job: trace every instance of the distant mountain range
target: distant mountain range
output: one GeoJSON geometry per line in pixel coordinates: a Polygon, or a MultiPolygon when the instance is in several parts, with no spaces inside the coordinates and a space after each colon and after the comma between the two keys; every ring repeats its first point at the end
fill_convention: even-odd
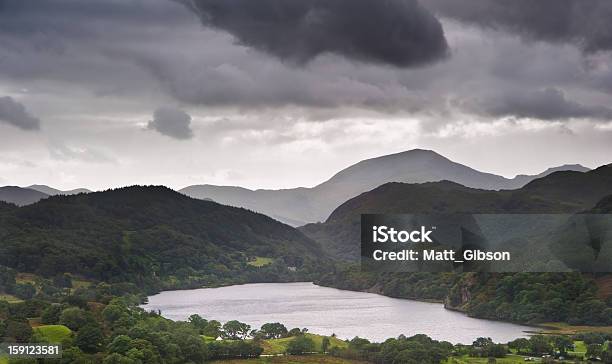
{"type": "Polygon", "coordinates": [[[63,191],[44,185],[33,185],[28,187],[24,187],[10,186],[0,187],[0,201],[11,203],[19,206],[23,206],[35,203],[50,196],[61,195],[72,195],[82,193],[88,193],[92,191],[85,189],[79,189],[63,191]]]}
{"type": "Polygon", "coordinates": [[[31,204],[37,202],[42,199],[49,197],[49,195],[30,188],[25,188],[14,186],[6,186],[4,187],[0,187],[0,201],[14,204],[20,206],[31,204]]]}
{"type": "Polygon", "coordinates": [[[532,180],[543,177],[558,171],[571,171],[584,172],[590,170],[580,165],[566,165],[550,169],[538,175],[520,175],[511,179],[493,174],[481,172],[450,160],[432,151],[416,149],[396,154],[389,155],[362,161],[339,172],[330,179],[312,188],[299,188],[279,190],[251,190],[239,187],[207,185],[195,185],[184,188],[178,191],[195,198],[213,200],[219,203],[247,208],[267,215],[293,226],[300,226],[307,223],[324,221],[336,207],[351,198],[389,182],[420,183],[447,180],[472,188],[492,190],[513,189],[521,188],[532,180]]]}
{"type": "Polygon", "coordinates": [[[44,185],[32,185],[27,187],[27,188],[35,190],[46,194],[50,196],[61,195],[72,195],[82,193],[88,193],[93,192],[89,190],[84,188],[80,188],[71,190],[61,190],[57,189],[44,185]]]}
{"type": "Polygon", "coordinates": [[[299,228],[308,236],[322,244],[333,257],[354,260],[358,258],[360,239],[360,215],[366,213],[549,213],[573,213],[589,210],[597,206],[594,211],[603,211],[610,206],[612,191],[612,164],[586,172],[566,171],[556,172],[536,180],[517,190],[494,191],[470,188],[450,181],[432,182],[420,184],[388,183],[350,199],[335,209],[325,223],[311,224],[299,228]]]}
{"type": "MultiPolygon", "coordinates": [[[[241,207],[265,214],[294,227],[326,220],[334,209],[344,202],[362,193],[389,182],[416,183],[433,182],[445,180],[452,181],[467,187],[491,190],[514,189],[520,188],[532,181],[558,171],[571,171],[584,172],[590,170],[580,165],[566,165],[549,169],[537,175],[519,175],[511,179],[493,174],[482,172],[452,161],[432,151],[417,149],[362,161],[339,172],[328,180],[312,188],[301,188],[274,190],[252,190],[240,187],[207,185],[196,185],[183,188],[179,192],[194,198],[213,201],[226,205],[241,207]]],[[[60,195],[69,195],[92,192],[86,189],[63,191],[44,185],[33,185],[28,187],[0,187],[0,201],[10,202],[20,206],[31,204],[49,196],[60,195]]]]}

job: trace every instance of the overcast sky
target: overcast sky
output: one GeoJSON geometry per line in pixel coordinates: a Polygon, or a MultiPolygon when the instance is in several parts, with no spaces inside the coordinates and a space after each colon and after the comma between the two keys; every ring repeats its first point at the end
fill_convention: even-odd
{"type": "Polygon", "coordinates": [[[30,0],[1,0],[0,5],[0,185],[46,184],[63,189],[82,187],[97,189],[135,184],[163,184],[175,188],[201,183],[238,185],[253,188],[279,188],[316,185],[343,168],[360,160],[414,148],[432,149],[453,160],[484,171],[510,176],[522,173],[536,174],[552,166],[577,162],[592,168],[612,161],[612,0],[420,0],[30,0]]]}

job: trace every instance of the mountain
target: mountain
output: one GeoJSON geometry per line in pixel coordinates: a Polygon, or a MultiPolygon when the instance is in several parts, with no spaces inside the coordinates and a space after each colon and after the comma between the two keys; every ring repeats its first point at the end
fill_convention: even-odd
{"type": "MultiPolygon", "coordinates": [[[[310,224],[300,228],[306,235],[319,242],[330,255],[345,260],[334,271],[319,278],[317,284],[336,288],[379,293],[390,297],[442,301],[447,308],[464,312],[473,317],[526,323],[563,322],[599,326],[612,324],[612,279],[611,274],[539,273],[538,263],[547,271],[562,262],[564,268],[596,263],[593,268],[610,266],[611,247],[609,233],[611,221],[604,215],[585,218],[587,230],[572,228],[574,221],[579,222],[583,212],[594,213],[609,213],[612,209],[612,164],[587,172],[557,172],[531,182],[519,190],[490,191],[471,188],[447,181],[418,184],[389,183],[351,199],[338,207],[324,223],[310,224]],[[551,231],[556,238],[536,236],[537,240],[527,249],[522,246],[508,246],[508,250],[530,259],[529,266],[534,269],[529,274],[467,273],[431,273],[423,272],[380,273],[364,270],[358,264],[360,245],[360,213],[454,213],[576,213],[558,230],[551,231]]],[[[533,228],[534,224],[525,224],[524,229],[533,228]]]]}
{"type": "Polygon", "coordinates": [[[251,190],[239,187],[204,185],[189,186],[179,191],[189,196],[201,199],[211,199],[223,204],[243,207],[260,212],[294,226],[299,226],[311,222],[324,221],[338,205],[355,196],[389,182],[420,183],[447,180],[469,187],[494,190],[519,188],[536,178],[542,177],[559,170],[574,170],[583,172],[589,169],[578,165],[568,165],[550,169],[536,176],[520,175],[513,179],[509,179],[493,174],[481,172],[450,160],[432,151],[416,149],[400,153],[364,160],[341,171],[328,180],[312,188],[301,188],[278,190],[251,190]]]}
{"type": "Polygon", "coordinates": [[[0,201],[0,213],[14,210],[16,207],[16,205],[2,201],[0,201]]]}
{"type": "Polygon", "coordinates": [[[93,192],[87,189],[82,188],[62,191],[45,185],[33,185],[26,187],[46,194],[50,196],[61,195],[72,195],[82,193],[88,193],[93,192]]]}
{"type": "Polygon", "coordinates": [[[85,189],[78,189],[66,191],[55,189],[45,185],[34,185],[27,187],[10,186],[0,187],[0,201],[6,202],[21,206],[32,204],[37,202],[50,196],[61,195],[70,195],[82,193],[89,193],[92,191],[85,189]]]}
{"type": "Polygon", "coordinates": [[[612,214],[612,195],[609,195],[601,200],[590,212],[592,213],[605,214],[612,214]]]}
{"type": "Polygon", "coordinates": [[[583,211],[592,208],[604,197],[612,194],[612,164],[587,172],[577,172],[571,171],[555,172],[545,177],[535,180],[518,190],[490,191],[466,187],[457,183],[447,181],[418,184],[388,183],[351,199],[342,204],[333,212],[325,223],[311,224],[299,228],[307,235],[320,243],[335,257],[354,260],[358,258],[358,251],[360,239],[360,215],[366,213],[570,213],[583,211]]]}
{"type": "Polygon", "coordinates": [[[507,189],[515,189],[520,188],[524,186],[533,180],[548,176],[549,175],[556,172],[569,171],[584,172],[588,172],[590,169],[579,164],[568,164],[561,166],[547,169],[547,170],[537,175],[518,175],[510,181],[512,181],[507,189]]]}
{"type": "Polygon", "coordinates": [[[0,201],[6,202],[21,206],[31,204],[36,202],[42,199],[49,197],[49,195],[45,193],[32,189],[27,188],[23,188],[15,186],[6,186],[4,187],[0,187],[0,201]]]}
{"type": "MultiPolygon", "coordinates": [[[[0,264],[22,271],[51,276],[67,272],[109,282],[127,281],[144,285],[160,287],[160,280],[176,287],[172,282],[180,280],[197,280],[196,285],[220,283],[223,279],[238,283],[245,274],[260,274],[253,268],[249,270],[248,260],[258,256],[273,258],[278,264],[271,266],[270,274],[285,274],[289,265],[299,270],[321,259],[322,253],[320,246],[297,230],[263,215],[246,210],[191,198],[164,187],[135,187],[68,196],[53,196],[30,205],[0,212],[0,264]]],[[[258,280],[274,280],[279,278],[261,277],[258,280]]]]}

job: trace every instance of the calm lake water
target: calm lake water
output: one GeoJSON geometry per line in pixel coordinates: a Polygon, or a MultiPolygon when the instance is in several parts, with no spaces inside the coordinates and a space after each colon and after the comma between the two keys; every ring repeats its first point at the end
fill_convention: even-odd
{"type": "Polygon", "coordinates": [[[214,319],[224,322],[233,319],[248,323],[255,329],[268,322],[280,322],[289,328],[298,327],[307,327],[309,332],[328,335],[334,334],[343,339],[358,336],[375,341],[379,341],[402,334],[409,336],[416,334],[425,334],[437,340],[444,340],[454,343],[470,343],[479,336],[491,337],[495,342],[506,342],[516,338],[526,336],[525,330],[534,330],[529,327],[506,323],[470,318],[463,314],[447,310],[440,304],[397,299],[369,293],[346,291],[317,286],[311,283],[280,283],[276,284],[252,284],[181,291],[168,291],[149,297],[149,303],[142,307],[148,310],[161,310],[163,316],[175,320],[184,320],[192,314],[196,313],[207,319],[214,319]]]}

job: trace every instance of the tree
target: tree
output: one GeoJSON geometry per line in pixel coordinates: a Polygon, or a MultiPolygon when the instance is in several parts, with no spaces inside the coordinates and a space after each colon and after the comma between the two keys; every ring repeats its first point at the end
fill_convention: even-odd
{"type": "Polygon", "coordinates": [[[54,324],[58,324],[60,321],[60,317],[62,312],[64,308],[59,304],[53,304],[48,307],[44,309],[41,315],[41,323],[49,325],[54,324]]]}
{"type": "Polygon", "coordinates": [[[5,336],[10,338],[14,338],[16,342],[20,343],[24,343],[29,341],[32,336],[32,329],[27,321],[22,321],[8,320],[6,323],[5,336]]]}
{"type": "Polygon", "coordinates": [[[528,339],[524,338],[520,338],[512,341],[508,343],[508,347],[517,351],[518,354],[525,353],[530,347],[530,343],[528,339]]]}
{"type": "Polygon", "coordinates": [[[132,340],[129,336],[125,335],[117,335],[113,340],[108,346],[108,352],[112,353],[116,353],[124,355],[128,352],[131,347],[132,340]]]}
{"type": "Polygon", "coordinates": [[[68,288],[72,288],[72,276],[68,273],[62,273],[64,274],[59,274],[53,277],[53,284],[57,287],[68,288]]]}
{"type": "Polygon", "coordinates": [[[322,351],[324,354],[328,352],[327,351],[330,345],[330,341],[329,337],[325,336],[322,340],[322,345],[321,343],[322,351]]]}
{"type": "Polygon", "coordinates": [[[240,322],[236,320],[231,320],[233,321],[229,321],[223,325],[223,336],[227,339],[237,340],[243,338],[241,339],[245,339],[248,335],[250,331],[250,325],[240,322]]]}
{"type": "Polygon", "coordinates": [[[114,353],[111,354],[104,358],[103,363],[104,364],[136,364],[136,362],[130,358],[124,356],[120,354],[114,353]]]}
{"type": "Polygon", "coordinates": [[[288,332],[287,337],[292,337],[297,336],[302,334],[302,333],[301,329],[297,328],[293,328],[288,332]]]}
{"type": "Polygon", "coordinates": [[[357,337],[355,337],[349,341],[349,347],[352,349],[360,350],[365,346],[371,343],[370,342],[370,341],[366,339],[362,338],[355,336],[357,337]]]}
{"type": "Polygon", "coordinates": [[[201,363],[206,360],[208,355],[207,348],[203,340],[199,337],[191,335],[184,333],[180,333],[177,338],[177,343],[187,362],[191,361],[195,363],[201,363]]]}
{"type": "Polygon", "coordinates": [[[586,358],[593,359],[601,356],[603,351],[602,346],[603,345],[597,344],[591,344],[587,346],[586,358]]]}
{"type": "Polygon", "coordinates": [[[535,335],[530,338],[530,349],[532,353],[536,355],[549,354],[551,353],[552,349],[549,339],[542,335],[535,335]]]}
{"type": "Polygon", "coordinates": [[[491,345],[495,344],[494,343],[491,338],[478,337],[472,344],[475,347],[485,349],[491,345]]]}
{"type": "Polygon", "coordinates": [[[283,324],[276,322],[278,323],[267,323],[261,326],[260,333],[261,331],[266,339],[272,339],[279,338],[287,336],[288,332],[287,328],[283,324]]]}
{"type": "Polygon", "coordinates": [[[87,324],[91,319],[86,311],[82,309],[74,307],[70,307],[63,310],[60,316],[60,324],[66,326],[72,330],[76,331],[87,324]]]}
{"type": "Polygon", "coordinates": [[[204,330],[208,324],[208,321],[197,314],[193,314],[187,319],[191,326],[192,326],[201,334],[203,334],[204,330]]]}
{"type": "Polygon", "coordinates": [[[33,298],[36,293],[36,289],[34,285],[30,283],[18,283],[15,285],[14,292],[15,296],[23,300],[29,300],[33,298]]]}
{"type": "Polygon", "coordinates": [[[128,308],[122,303],[115,301],[111,301],[111,303],[105,307],[105,308],[102,312],[103,318],[104,316],[105,321],[112,325],[116,322],[126,318],[129,314],[128,308]]]}
{"type": "Polygon", "coordinates": [[[215,320],[211,320],[204,329],[202,333],[204,336],[211,337],[215,339],[217,339],[220,335],[221,337],[221,327],[222,327],[220,322],[215,320]]]}
{"type": "Polygon", "coordinates": [[[102,346],[103,337],[103,333],[98,325],[89,324],[83,327],[78,331],[76,336],[75,343],[80,349],[87,353],[94,353],[99,351],[102,346]]]}
{"type": "Polygon", "coordinates": [[[16,272],[12,269],[0,265],[0,292],[5,292],[9,293],[14,291],[14,288],[16,284],[16,272]]]}
{"type": "Polygon", "coordinates": [[[314,341],[310,338],[304,335],[299,335],[290,341],[287,346],[286,352],[291,355],[299,355],[313,352],[315,347],[314,345],[314,341]]]}
{"type": "Polygon", "coordinates": [[[565,336],[557,336],[553,337],[553,343],[556,349],[558,349],[560,353],[561,354],[565,356],[568,350],[571,350],[573,347],[573,342],[569,337],[565,336]]]}
{"type": "Polygon", "coordinates": [[[487,353],[488,357],[498,358],[502,358],[506,356],[507,352],[507,349],[505,345],[499,344],[492,344],[494,345],[490,345],[487,349],[487,353]]]}

